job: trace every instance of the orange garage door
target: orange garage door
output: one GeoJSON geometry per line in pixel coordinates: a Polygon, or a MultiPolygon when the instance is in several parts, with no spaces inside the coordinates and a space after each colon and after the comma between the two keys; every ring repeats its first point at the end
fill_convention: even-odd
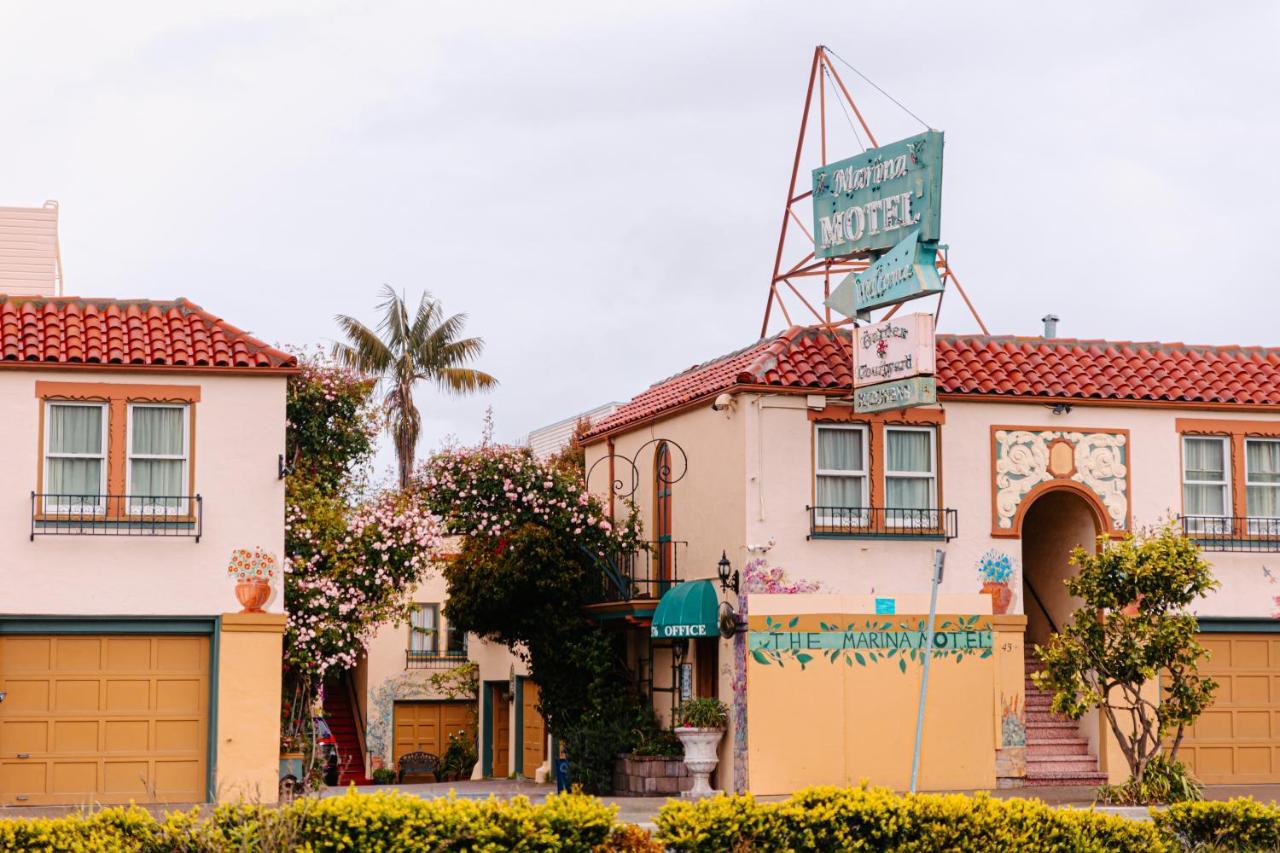
{"type": "Polygon", "coordinates": [[[151,802],[205,802],[206,785],[209,691],[209,638],[188,636],[0,636],[0,690],[7,694],[0,704],[0,804],[39,804],[151,802]]]}
{"type": "Polygon", "coordinates": [[[1202,782],[1213,784],[1234,783],[1242,784],[1280,782],[1280,635],[1260,633],[1205,633],[1199,635],[1200,642],[1212,655],[1201,663],[1201,673],[1212,677],[1220,684],[1214,703],[1185,734],[1178,755],[1202,782]]]}
{"type": "Polygon", "coordinates": [[[398,761],[402,755],[413,752],[426,752],[442,758],[447,747],[449,734],[465,730],[473,742],[475,737],[474,704],[469,702],[447,701],[396,701],[393,710],[394,739],[393,744],[393,761],[398,761]]]}

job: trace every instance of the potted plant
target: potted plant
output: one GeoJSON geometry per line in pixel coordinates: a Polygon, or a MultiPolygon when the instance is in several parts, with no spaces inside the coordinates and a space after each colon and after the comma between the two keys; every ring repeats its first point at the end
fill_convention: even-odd
{"type": "Polygon", "coordinates": [[[442,781],[455,781],[459,779],[469,779],[478,757],[474,744],[464,729],[457,732],[449,734],[449,743],[441,759],[439,770],[442,781]]]}
{"type": "Polygon", "coordinates": [[[275,575],[276,561],[275,556],[259,547],[251,549],[234,549],[228,565],[228,575],[237,581],[235,590],[236,596],[242,607],[241,613],[260,613],[271,592],[271,580],[275,575]]]}
{"type": "Polygon", "coordinates": [[[983,582],[981,591],[992,598],[993,614],[1006,614],[1012,602],[1013,593],[1009,585],[1013,571],[1012,559],[1006,554],[992,549],[983,554],[979,561],[978,568],[979,575],[983,582]]]}
{"type": "Polygon", "coordinates": [[[700,798],[719,793],[710,787],[709,777],[718,764],[718,746],[727,726],[728,710],[724,702],[711,698],[695,698],[682,703],[678,713],[678,724],[674,731],[684,748],[684,761],[693,780],[692,788],[683,795],[689,798],[700,798]]]}

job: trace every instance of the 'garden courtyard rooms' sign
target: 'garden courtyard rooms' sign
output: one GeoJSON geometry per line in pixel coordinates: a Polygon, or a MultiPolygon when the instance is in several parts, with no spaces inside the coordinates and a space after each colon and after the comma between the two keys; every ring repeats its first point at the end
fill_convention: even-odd
{"type": "Polygon", "coordinates": [[[930,314],[916,313],[854,329],[854,388],[925,375],[932,375],[935,371],[934,317],[930,314]]]}
{"type": "Polygon", "coordinates": [[[930,130],[926,132],[814,170],[812,174],[813,184],[815,257],[825,258],[864,252],[879,252],[892,248],[913,228],[918,228],[920,241],[933,242],[939,240],[943,141],[943,132],[930,130]]]}

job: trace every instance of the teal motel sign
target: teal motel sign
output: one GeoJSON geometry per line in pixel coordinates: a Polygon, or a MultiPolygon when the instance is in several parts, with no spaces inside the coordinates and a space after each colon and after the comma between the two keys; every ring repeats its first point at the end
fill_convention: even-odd
{"type": "Polygon", "coordinates": [[[893,305],[928,295],[942,292],[944,286],[936,267],[937,243],[920,240],[920,229],[915,229],[865,270],[847,275],[831,293],[825,303],[830,308],[851,319],[863,312],[893,305]]]}
{"type": "Polygon", "coordinates": [[[943,132],[930,130],[925,132],[813,170],[812,175],[815,257],[828,258],[860,253],[877,253],[893,248],[912,229],[919,230],[919,239],[925,243],[937,243],[940,233],[940,206],[943,154],[943,132]]]}
{"type": "Polygon", "coordinates": [[[935,404],[937,400],[936,382],[933,376],[918,376],[910,378],[858,388],[854,392],[854,410],[858,413],[871,413],[895,409],[935,404]]]}

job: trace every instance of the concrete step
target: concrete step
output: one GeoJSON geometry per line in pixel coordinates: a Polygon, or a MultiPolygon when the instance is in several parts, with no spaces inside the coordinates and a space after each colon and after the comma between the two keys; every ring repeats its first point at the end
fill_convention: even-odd
{"type": "Polygon", "coordinates": [[[1065,771],[1098,772],[1097,758],[1086,755],[1042,756],[1027,755],[1027,775],[1061,772],[1065,771]]]}
{"type": "Polygon", "coordinates": [[[1026,736],[1029,743],[1048,739],[1073,738],[1079,738],[1079,731],[1077,725],[1072,722],[1062,722],[1028,721],[1026,728],[1026,736]]]}
{"type": "Polygon", "coordinates": [[[1028,786],[1053,787],[1080,786],[1096,787],[1106,783],[1107,779],[1106,774],[1099,772],[1067,772],[1048,774],[1032,775],[1029,769],[1024,784],[1028,786]]]}
{"type": "Polygon", "coordinates": [[[1033,757],[1077,756],[1089,756],[1087,742],[1080,738],[1058,737],[1060,738],[1028,739],[1027,748],[1027,755],[1029,759],[1033,757]]]}
{"type": "Polygon", "coordinates": [[[1026,711],[1026,723],[1039,722],[1072,722],[1067,718],[1046,709],[1040,710],[1029,708],[1026,711]]]}

